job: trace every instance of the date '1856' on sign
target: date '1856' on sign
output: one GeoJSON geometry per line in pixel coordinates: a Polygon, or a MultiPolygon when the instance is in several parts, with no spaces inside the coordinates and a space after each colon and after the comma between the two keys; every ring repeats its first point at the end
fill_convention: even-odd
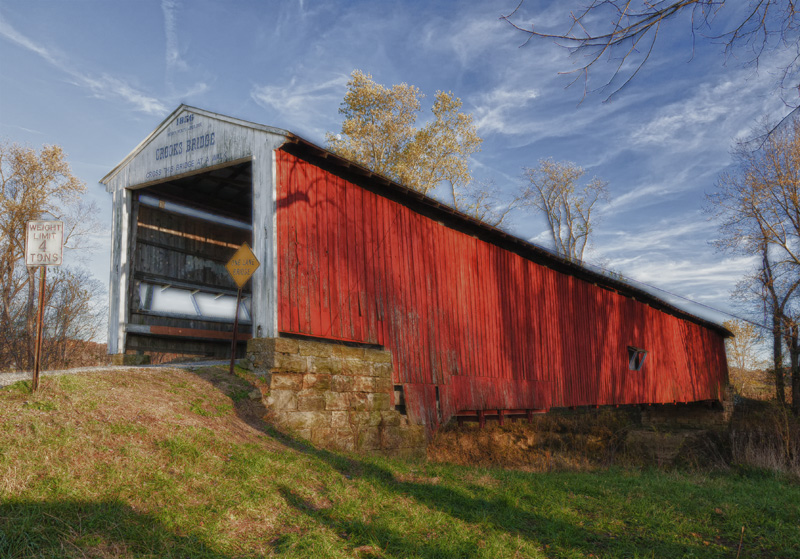
{"type": "Polygon", "coordinates": [[[26,225],[26,266],[58,266],[62,264],[62,254],[64,226],[62,221],[50,221],[39,220],[35,221],[28,221],[26,225]]]}

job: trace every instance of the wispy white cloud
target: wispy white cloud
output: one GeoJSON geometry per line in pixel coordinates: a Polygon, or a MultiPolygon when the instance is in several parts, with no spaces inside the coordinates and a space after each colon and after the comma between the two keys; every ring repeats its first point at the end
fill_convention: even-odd
{"type": "Polygon", "coordinates": [[[185,61],[181,58],[178,46],[177,23],[176,12],[179,6],[177,0],[162,0],[161,5],[162,11],[164,15],[164,20],[166,44],[165,58],[167,75],[167,82],[171,87],[172,74],[177,70],[187,70],[188,66],[185,61]]]}
{"type": "Polygon", "coordinates": [[[539,97],[539,91],[535,89],[510,88],[502,85],[472,100],[476,105],[475,114],[475,123],[478,129],[482,134],[495,133],[514,134],[523,132],[531,126],[518,116],[529,102],[539,97]]]}
{"type": "Polygon", "coordinates": [[[255,86],[250,95],[261,104],[292,113],[298,113],[303,110],[318,103],[342,98],[349,76],[342,75],[321,83],[298,83],[298,78],[292,78],[288,86],[255,86]]]}
{"type": "Polygon", "coordinates": [[[729,297],[741,275],[751,268],[753,264],[752,260],[746,257],[735,257],[718,260],[698,262],[690,258],[671,259],[647,258],[644,254],[628,259],[612,259],[606,262],[606,267],[621,272],[629,283],[667,302],[692,314],[720,324],[736,315],[736,308],[729,297]]]}
{"type": "Polygon", "coordinates": [[[342,74],[322,82],[304,82],[294,76],[286,86],[265,85],[255,86],[251,89],[251,98],[262,107],[273,110],[279,117],[283,125],[291,124],[292,128],[296,130],[301,129],[311,133],[319,140],[324,136],[326,128],[320,124],[331,124],[335,121],[331,117],[336,114],[335,108],[344,96],[349,76],[342,74]]]}
{"type": "MultiPolygon", "coordinates": [[[[641,283],[639,287],[648,290],[650,286],[696,301],[702,301],[716,308],[731,310],[730,295],[739,279],[753,267],[753,260],[745,256],[719,256],[709,244],[716,232],[716,224],[704,218],[698,210],[663,218],[624,230],[604,231],[598,238],[596,255],[604,268],[621,273],[626,277],[641,283]]],[[[682,300],[674,299],[673,304],[701,316],[705,313],[698,308],[688,308],[682,300]]],[[[654,295],[670,301],[668,294],[652,291],[654,295]]]]}
{"type": "Polygon", "coordinates": [[[98,98],[107,99],[120,98],[134,105],[138,110],[150,114],[160,114],[166,112],[167,108],[161,101],[145,94],[130,85],[126,82],[115,77],[105,74],[98,77],[93,77],[83,74],[69,72],[74,79],[75,85],[87,88],[98,98]]]}
{"type": "Polygon", "coordinates": [[[782,113],[786,110],[773,96],[764,96],[763,81],[754,79],[749,70],[740,69],[727,72],[717,80],[702,84],[692,93],[679,101],[667,105],[654,113],[650,119],[632,133],[632,143],[645,147],[668,148],[676,152],[692,152],[713,150],[726,152],[731,139],[745,131],[740,127],[744,123],[755,124],[756,120],[766,114],[777,112],[782,113]]]}
{"type": "Polygon", "coordinates": [[[424,47],[439,50],[449,50],[458,60],[462,66],[468,66],[475,58],[483,56],[488,51],[511,46],[505,43],[505,39],[510,27],[504,22],[487,18],[484,14],[475,14],[465,11],[458,17],[448,23],[438,20],[429,22],[424,28],[422,38],[424,47]]]}
{"type": "Polygon", "coordinates": [[[689,287],[706,286],[732,286],[753,266],[753,259],[749,257],[731,257],[711,262],[705,262],[701,264],[691,259],[685,259],[664,261],[657,259],[647,260],[644,256],[640,255],[632,259],[610,259],[611,268],[626,270],[631,277],[641,282],[669,288],[675,288],[682,287],[681,292],[686,293],[689,287]]]}
{"type": "Polygon", "coordinates": [[[0,17],[0,35],[22,47],[27,49],[37,54],[48,62],[54,65],[58,63],[58,60],[45,48],[35,43],[20,33],[0,17]]]}
{"type": "Polygon", "coordinates": [[[544,247],[553,248],[552,235],[549,230],[544,230],[539,233],[535,235],[528,238],[527,239],[528,242],[544,247]]]}
{"type": "Polygon", "coordinates": [[[603,236],[604,255],[619,254],[629,254],[644,251],[655,251],[661,249],[671,249],[679,245],[680,239],[711,239],[716,228],[716,224],[705,219],[696,211],[694,212],[687,212],[682,216],[658,220],[634,231],[626,230],[604,231],[603,236]]]}
{"type": "Polygon", "coordinates": [[[628,209],[632,206],[639,203],[642,198],[658,198],[674,191],[675,183],[671,180],[669,184],[661,183],[655,183],[647,185],[639,185],[628,191],[611,199],[607,206],[601,208],[602,215],[610,215],[628,209]]]}
{"type": "Polygon", "coordinates": [[[66,57],[43,46],[34,42],[20,33],[4,20],[0,18],[0,36],[36,54],[48,63],[64,73],[71,78],[73,84],[89,91],[96,97],[105,99],[118,98],[134,106],[136,110],[150,114],[162,114],[167,111],[167,107],[159,100],[140,91],[123,80],[106,74],[94,76],[82,72],[74,68],[68,61],[66,57]]]}
{"type": "Polygon", "coordinates": [[[726,81],[713,87],[704,86],[693,98],[672,104],[658,112],[656,116],[634,133],[633,138],[634,142],[645,144],[668,145],[673,149],[678,149],[682,151],[690,151],[696,149],[698,142],[702,142],[705,138],[704,129],[708,129],[711,124],[724,117],[728,113],[729,107],[722,101],[731,95],[735,86],[732,81],[726,81]]]}
{"type": "Polygon", "coordinates": [[[171,93],[170,97],[185,100],[203,94],[211,88],[206,82],[200,81],[182,91],[176,91],[175,81],[177,72],[190,72],[189,64],[182,58],[179,44],[178,31],[178,11],[182,5],[176,0],[162,0],[161,5],[164,18],[165,38],[165,79],[167,90],[171,93]]]}
{"type": "Polygon", "coordinates": [[[185,99],[200,95],[210,90],[210,85],[204,82],[198,82],[193,85],[182,91],[177,91],[173,93],[172,98],[185,99]]]}
{"type": "Polygon", "coordinates": [[[43,135],[44,133],[38,130],[33,129],[25,127],[10,123],[0,122],[0,126],[8,126],[22,131],[30,134],[39,135],[43,135]]]}
{"type": "Polygon", "coordinates": [[[691,162],[683,162],[679,168],[663,180],[641,184],[636,184],[626,192],[619,193],[619,189],[609,203],[599,209],[599,213],[605,218],[635,208],[639,209],[644,207],[662,203],[665,198],[690,190],[700,181],[705,180],[706,174],[696,168],[696,164],[691,162]]]}

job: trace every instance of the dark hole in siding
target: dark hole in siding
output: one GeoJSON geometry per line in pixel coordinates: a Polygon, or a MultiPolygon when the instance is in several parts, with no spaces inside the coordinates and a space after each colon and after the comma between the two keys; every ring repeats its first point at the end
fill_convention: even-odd
{"type": "Polygon", "coordinates": [[[627,347],[628,357],[629,370],[637,371],[641,370],[644,363],[647,355],[647,351],[643,349],[634,347],[630,346],[627,347]]]}

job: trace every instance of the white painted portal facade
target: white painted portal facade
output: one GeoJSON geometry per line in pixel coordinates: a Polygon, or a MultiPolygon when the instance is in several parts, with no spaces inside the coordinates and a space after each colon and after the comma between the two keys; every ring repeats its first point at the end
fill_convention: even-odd
{"type": "Polygon", "coordinates": [[[275,152],[286,140],[288,132],[187,106],[181,105],[113,170],[100,181],[113,196],[112,245],[109,296],[108,349],[109,354],[124,353],[129,314],[128,287],[132,270],[131,254],[132,248],[131,229],[132,191],[164,182],[248,161],[252,162],[252,249],[262,266],[252,278],[253,337],[277,337],[276,189],[275,152]]]}

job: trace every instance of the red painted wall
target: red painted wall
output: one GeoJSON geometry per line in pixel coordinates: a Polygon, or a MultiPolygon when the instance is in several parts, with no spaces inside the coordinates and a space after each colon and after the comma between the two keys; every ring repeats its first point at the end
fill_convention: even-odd
{"type": "Polygon", "coordinates": [[[438,386],[442,422],[458,411],[488,409],[548,409],[552,407],[710,400],[719,399],[728,373],[721,334],[569,275],[565,275],[509,251],[443,225],[400,204],[349,182],[285,151],[277,151],[279,331],[380,345],[392,350],[396,384],[404,383],[410,419],[424,422],[432,429],[438,425],[435,390],[438,386]],[[649,351],[641,371],[628,370],[628,345],[649,351]]]}

